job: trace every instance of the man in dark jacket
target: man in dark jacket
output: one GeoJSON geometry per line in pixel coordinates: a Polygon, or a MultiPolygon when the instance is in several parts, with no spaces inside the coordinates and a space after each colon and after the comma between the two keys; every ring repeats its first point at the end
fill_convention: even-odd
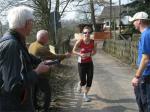
{"type": "Polygon", "coordinates": [[[1,86],[0,93],[0,112],[34,112],[34,110],[32,98],[32,84],[33,86],[35,81],[36,83],[37,76],[48,71],[49,70],[49,66],[44,64],[42,61],[40,64],[40,60],[29,54],[25,44],[26,36],[29,35],[32,29],[33,21],[33,10],[28,7],[24,6],[21,6],[17,7],[11,8],[8,14],[9,30],[1,39],[0,42],[0,88],[1,86]],[[32,65],[33,65],[34,64],[39,65],[34,69],[32,65]]]}

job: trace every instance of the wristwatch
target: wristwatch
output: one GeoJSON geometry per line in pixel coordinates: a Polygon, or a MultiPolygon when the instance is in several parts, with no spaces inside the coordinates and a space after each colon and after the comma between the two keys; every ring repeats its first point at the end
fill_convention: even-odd
{"type": "Polygon", "coordinates": [[[135,74],[135,78],[139,79],[140,77],[141,76],[136,76],[135,74]]]}

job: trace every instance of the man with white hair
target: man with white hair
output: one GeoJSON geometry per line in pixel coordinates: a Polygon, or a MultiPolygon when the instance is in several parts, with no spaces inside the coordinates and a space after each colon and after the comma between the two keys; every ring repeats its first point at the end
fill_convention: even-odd
{"type": "Polygon", "coordinates": [[[70,57],[70,53],[60,54],[55,54],[51,53],[49,49],[45,46],[48,42],[49,40],[48,35],[48,31],[46,30],[39,30],[37,33],[37,37],[36,35],[37,40],[35,42],[31,43],[28,50],[30,51],[28,52],[34,55],[43,59],[43,60],[48,59],[53,59],[51,60],[56,59],[57,59],[61,61],[62,60],[68,57],[70,57]]]}
{"type": "Polygon", "coordinates": [[[141,32],[141,35],[138,46],[138,55],[137,66],[138,68],[133,79],[132,80],[132,85],[133,85],[136,98],[137,103],[139,108],[139,112],[150,112],[150,22],[148,16],[149,15],[145,12],[137,12],[133,17],[129,19],[132,23],[133,22],[134,27],[141,32]]]}
{"type": "Polygon", "coordinates": [[[38,76],[39,75],[48,71],[49,70],[49,66],[44,64],[42,61],[29,54],[25,44],[26,38],[30,33],[32,29],[34,15],[33,17],[33,11],[31,8],[24,6],[19,6],[13,8],[9,10],[8,15],[9,30],[0,40],[0,89],[0,112],[34,112],[35,110],[33,105],[32,96],[32,87],[36,81],[38,76]],[[33,64],[39,65],[35,68],[33,68],[33,64]]]}
{"type": "MultiPolygon", "coordinates": [[[[37,37],[36,35],[37,40],[35,42],[31,43],[28,50],[30,51],[28,52],[35,56],[41,58],[42,60],[49,59],[53,60],[56,59],[60,60],[60,61],[66,58],[70,57],[70,53],[60,54],[55,54],[51,53],[49,49],[45,46],[48,42],[48,31],[46,30],[39,30],[37,33],[37,37]]],[[[37,88],[41,90],[44,94],[44,112],[48,112],[48,111],[50,104],[51,97],[50,88],[49,81],[46,77],[42,76],[41,78],[41,75],[38,79],[37,86],[36,84],[34,98],[35,98],[34,101],[35,107],[37,107],[37,101],[36,96],[37,92],[37,88]]]]}

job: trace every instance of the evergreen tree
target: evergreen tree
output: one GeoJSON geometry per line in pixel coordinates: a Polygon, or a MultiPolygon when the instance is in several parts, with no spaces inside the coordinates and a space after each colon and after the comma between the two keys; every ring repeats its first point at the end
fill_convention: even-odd
{"type": "Polygon", "coordinates": [[[136,12],[143,11],[147,13],[148,13],[149,17],[150,15],[150,0],[133,0],[135,1],[131,0],[134,1],[124,6],[127,7],[129,7],[129,11],[127,15],[129,15],[133,16],[136,12]]]}

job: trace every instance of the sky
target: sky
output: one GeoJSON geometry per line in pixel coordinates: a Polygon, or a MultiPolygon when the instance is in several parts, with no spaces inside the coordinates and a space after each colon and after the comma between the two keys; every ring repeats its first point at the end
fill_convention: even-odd
{"type": "MultiPolygon", "coordinates": [[[[76,15],[77,15],[75,11],[70,11],[72,12],[67,12],[67,13],[62,20],[72,20],[77,18],[76,15]]],[[[129,2],[131,0],[121,0],[121,4],[125,4],[129,2]]],[[[119,5],[119,0],[112,0],[112,2],[113,2],[117,5],[119,5]]],[[[2,25],[3,23],[4,25],[3,21],[6,21],[4,20],[6,19],[3,20],[3,17],[0,18],[2,22],[2,25]]],[[[73,5],[69,5],[69,8],[70,6],[73,10],[74,9],[73,5]]],[[[28,0],[23,0],[26,1],[28,0]]],[[[110,0],[108,0],[108,1],[109,1],[110,0]]]]}
{"type": "MultiPolygon", "coordinates": [[[[76,12],[74,11],[70,12],[66,12],[68,13],[64,16],[63,20],[72,20],[76,18],[76,12]]],[[[121,4],[126,4],[130,2],[130,0],[121,0],[121,4]]],[[[112,0],[112,2],[113,2],[117,5],[119,5],[119,0],[112,0]]],[[[70,7],[71,7],[71,6],[70,5],[70,7]]]]}
{"type": "MultiPolygon", "coordinates": [[[[126,4],[130,2],[130,0],[121,0],[121,4],[126,4]]],[[[112,0],[112,2],[116,2],[114,3],[119,4],[119,0],[112,0]]]]}

